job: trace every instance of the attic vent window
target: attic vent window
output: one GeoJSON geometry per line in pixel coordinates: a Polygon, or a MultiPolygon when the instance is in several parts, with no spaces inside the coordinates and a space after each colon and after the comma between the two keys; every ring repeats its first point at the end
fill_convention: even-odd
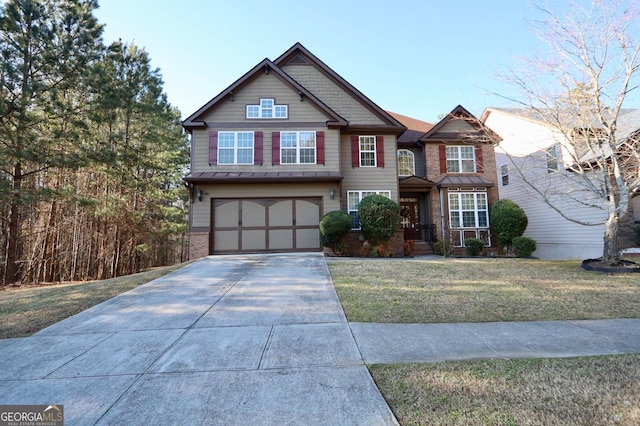
{"type": "Polygon", "coordinates": [[[246,118],[251,119],[288,119],[288,106],[275,104],[275,99],[260,99],[260,103],[257,105],[246,105],[246,118]]]}

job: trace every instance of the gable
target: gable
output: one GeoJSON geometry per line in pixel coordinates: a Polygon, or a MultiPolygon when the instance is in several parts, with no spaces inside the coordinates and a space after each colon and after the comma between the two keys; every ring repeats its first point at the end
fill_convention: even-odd
{"type": "Polygon", "coordinates": [[[314,67],[306,64],[289,64],[283,67],[286,73],[290,75],[318,97],[324,103],[328,105],[348,121],[352,123],[381,126],[389,124],[363,105],[359,100],[339,86],[324,74],[314,67]]]}
{"type": "MultiPolygon", "coordinates": [[[[288,114],[287,122],[323,122],[333,119],[330,115],[315,107],[312,103],[301,101],[299,92],[292,90],[291,86],[286,84],[273,73],[261,73],[238,90],[233,90],[233,96],[228,96],[214,108],[205,112],[200,116],[200,120],[209,123],[233,123],[244,122],[263,125],[272,120],[256,119],[246,119],[246,109],[248,105],[259,105],[261,99],[273,99],[275,104],[287,106],[288,114]]],[[[273,120],[281,125],[283,120],[273,120]]]]}
{"type": "Polygon", "coordinates": [[[318,99],[347,120],[350,127],[361,127],[373,126],[395,131],[404,130],[405,126],[373,102],[299,43],[297,43],[273,62],[279,66],[298,82],[316,95],[318,99]]]}

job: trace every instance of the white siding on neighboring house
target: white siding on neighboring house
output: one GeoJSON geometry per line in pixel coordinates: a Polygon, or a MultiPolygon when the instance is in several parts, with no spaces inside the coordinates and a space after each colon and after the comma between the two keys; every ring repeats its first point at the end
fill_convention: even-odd
{"type": "Polygon", "coordinates": [[[570,199],[572,197],[587,201],[590,193],[576,192],[583,186],[576,182],[583,178],[564,170],[562,158],[558,159],[558,172],[549,172],[545,150],[555,144],[560,148],[558,135],[551,128],[515,115],[497,110],[490,110],[490,114],[485,116],[485,124],[503,138],[496,148],[496,165],[499,172],[505,164],[508,169],[508,185],[498,180],[500,199],[510,199],[524,209],[528,218],[528,226],[524,235],[536,240],[538,249],[533,255],[542,258],[569,259],[597,258],[601,256],[603,248],[604,225],[585,226],[566,219],[545,202],[545,196],[556,200],[564,215],[585,223],[602,223],[606,217],[606,211],[599,208],[588,207],[581,203],[570,199]],[[532,186],[538,189],[542,194],[536,192],[532,186]],[[524,175],[529,183],[525,182],[524,175]]]}

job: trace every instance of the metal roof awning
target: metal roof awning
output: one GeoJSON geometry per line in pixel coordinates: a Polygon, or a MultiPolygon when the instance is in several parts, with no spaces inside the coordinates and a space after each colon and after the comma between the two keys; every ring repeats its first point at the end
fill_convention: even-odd
{"type": "Polygon", "coordinates": [[[184,181],[191,183],[272,183],[295,182],[333,182],[340,181],[344,178],[341,173],[333,171],[323,172],[312,172],[306,171],[304,172],[205,172],[193,173],[184,178],[184,181]]]}
{"type": "Polygon", "coordinates": [[[447,175],[441,180],[437,183],[437,188],[448,187],[471,187],[469,186],[478,187],[491,187],[495,186],[495,183],[489,180],[479,176],[473,175],[463,175],[459,176],[455,175],[447,175]]]}

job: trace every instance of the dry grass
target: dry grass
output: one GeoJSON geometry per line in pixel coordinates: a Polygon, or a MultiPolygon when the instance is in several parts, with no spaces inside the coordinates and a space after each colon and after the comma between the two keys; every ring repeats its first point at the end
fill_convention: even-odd
{"type": "Polygon", "coordinates": [[[640,425],[640,354],[618,356],[565,359],[495,360],[412,365],[377,365],[370,368],[374,379],[402,425],[640,425]]]}
{"type": "Polygon", "coordinates": [[[578,261],[558,261],[498,258],[494,259],[393,260],[329,260],[329,267],[347,318],[351,321],[413,323],[515,321],[579,319],[640,318],[640,274],[610,275],[584,271],[578,261]]]}
{"type": "Polygon", "coordinates": [[[106,280],[54,285],[7,287],[0,290],[0,338],[25,337],[46,327],[138,286],[167,274],[185,265],[181,264],[172,266],[155,269],[140,273],[106,280]]]}

